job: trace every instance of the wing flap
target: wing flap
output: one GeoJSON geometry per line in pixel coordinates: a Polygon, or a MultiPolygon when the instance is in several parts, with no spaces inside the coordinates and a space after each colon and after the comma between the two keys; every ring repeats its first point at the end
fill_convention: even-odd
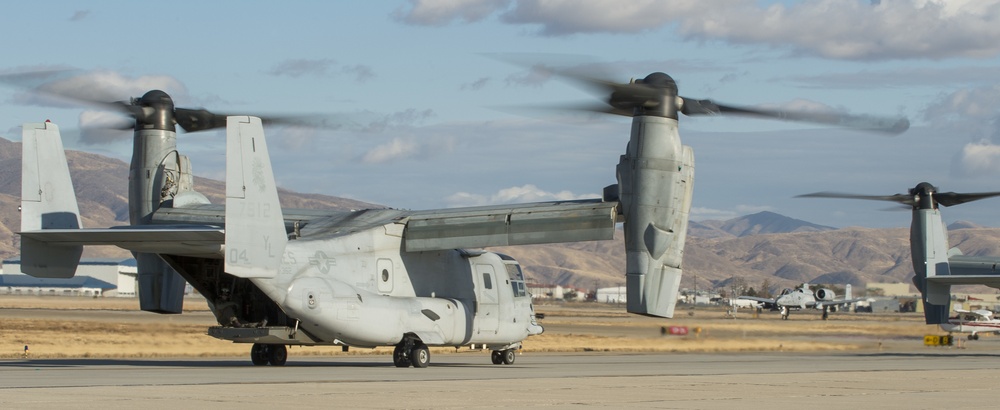
{"type": "Polygon", "coordinates": [[[537,244],[612,239],[615,228],[618,203],[598,200],[553,202],[470,208],[462,208],[417,212],[408,218],[404,233],[406,252],[412,252],[477,247],[537,244]]]}

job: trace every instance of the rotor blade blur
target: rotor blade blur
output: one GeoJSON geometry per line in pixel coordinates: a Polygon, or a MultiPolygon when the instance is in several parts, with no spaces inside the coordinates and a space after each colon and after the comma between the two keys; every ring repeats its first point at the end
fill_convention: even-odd
{"type": "Polygon", "coordinates": [[[374,117],[371,113],[345,114],[310,114],[298,115],[264,114],[259,115],[255,114],[214,113],[203,108],[192,109],[186,108],[175,108],[175,121],[187,132],[196,132],[225,127],[227,117],[237,115],[251,115],[261,118],[263,125],[297,126],[310,128],[331,129],[338,129],[346,127],[362,128],[363,124],[357,121],[365,117],[374,117]]]}
{"type": "Polygon", "coordinates": [[[941,205],[946,206],[951,206],[961,204],[991,197],[1000,196],[1000,192],[967,193],[962,193],[948,192],[946,193],[936,193],[934,196],[935,200],[941,205]]]}
{"type": "Polygon", "coordinates": [[[847,199],[875,200],[882,201],[888,201],[895,202],[907,205],[913,205],[914,201],[912,195],[904,194],[898,194],[885,196],[873,195],[864,195],[836,192],[818,192],[814,193],[795,196],[797,198],[824,198],[847,199]]]}
{"type": "Polygon", "coordinates": [[[777,110],[733,106],[720,104],[708,99],[700,100],[692,99],[683,98],[682,113],[689,116],[700,115],[737,115],[771,119],[829,125],[857,130],[877,132],[896,135],[906,131],[909,127],[909,121],[905,118],[884,117],[867,115],[854,115],[836,112],[777,110]]]}

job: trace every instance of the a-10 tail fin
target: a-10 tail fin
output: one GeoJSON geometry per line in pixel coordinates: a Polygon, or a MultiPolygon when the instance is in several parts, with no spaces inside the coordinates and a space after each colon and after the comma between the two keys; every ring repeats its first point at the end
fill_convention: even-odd
{"type": "MultiPolygon", "coordinates": [[[[22,188],[21,213],[21,232],[42,230],[79,229],[81,225],[78,206],[58,127],[50,122],[24,124],[22,135],[22,188]]],[[[21,272],[37,277],[52,278],[68,278],[74,276],[82,254],[83,245],[52,245],[21,236],[21,272]]]]}
{"type": "Polygon", "coordinates": [[[288,240],[266,143],[260,119],[255,117],[233,116],[227,118],[227,164],[226,187],[225,272],[238,277],[249,278],[269,278],[275,276],[280,265],[285,246],[288,240]]]}

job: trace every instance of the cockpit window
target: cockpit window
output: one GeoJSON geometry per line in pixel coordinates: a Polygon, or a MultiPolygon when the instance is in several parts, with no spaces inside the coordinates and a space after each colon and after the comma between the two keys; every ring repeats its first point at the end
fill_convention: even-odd
{"type": "Polygon", "coordinates": [[[527,295],[522,272],[518,264],[505,264],[511,286],[515,297],[523,297],[527,295]]]}
{"type": "Polygon", "coordinates": [[[518,264],[505,264],[509,279],[513,281],[515,280],[519,280],[523,281],[523,275],[521,270],[518,264]]]}

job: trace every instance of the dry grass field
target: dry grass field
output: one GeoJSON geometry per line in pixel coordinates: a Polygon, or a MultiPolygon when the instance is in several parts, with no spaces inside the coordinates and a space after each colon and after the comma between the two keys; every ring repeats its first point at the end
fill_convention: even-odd
{"type": "MultiPolygon", "coordinates": [[[[884,315],[837,313],[824,322],[816,311],[793,312],[790,320],[780,320],[777,313],[764,312],[757,317],[751,312],[739,312],[734,319],[721,309],[680,309],[674,319],[658,319],[627,314],[623,307],[593,304],[541,304],[535,309],[546,316],[541,322],[547,331],[525,341],[522,353],[543,352],[735,352],[758,351],[826,351],[920,349],[924,334],[941,334],[936,327],[924,325],[920,315],[884,315]],[[661,329],[669,326],[686,326],[689,334],[682,336],[663,335],[661,329]]],[[[183,315],[160,315],[139,311],[136,299],[17,296],[0,296],[0,358],[23,358],[25,345],[31,358],[141,358],[164,357],[247,357],[250,345],[221,341],[206,335],[206,328],[216,323],[202,300],[188,298],[183,315]]],[[[392,349],[352,349],[345,354],[339,347],[291,347],[289,356],[332,356],[350,354],[388,354],[392,349]]],[[[467,349],[435,348],[434,353],[485,354],[467,349]]]]}

